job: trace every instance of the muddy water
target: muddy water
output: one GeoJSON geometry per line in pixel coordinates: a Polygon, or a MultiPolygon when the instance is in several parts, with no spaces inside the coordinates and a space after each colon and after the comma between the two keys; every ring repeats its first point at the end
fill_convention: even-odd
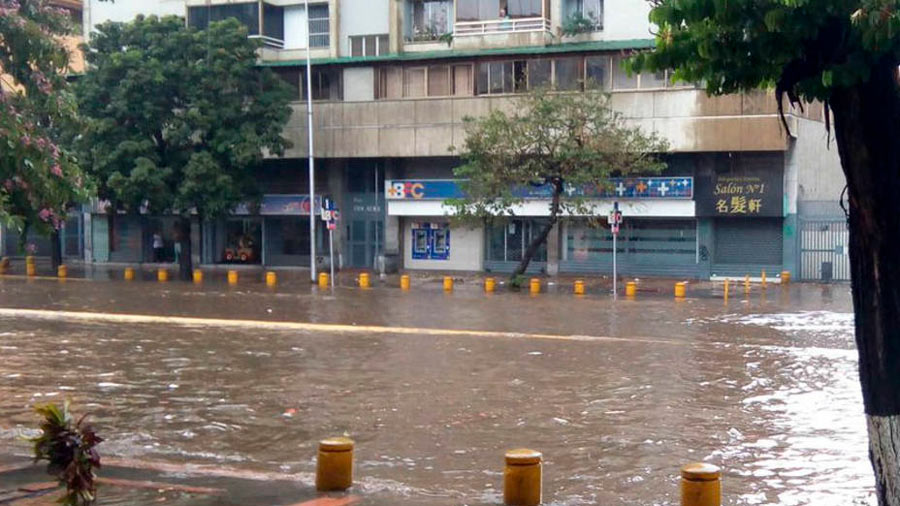
{"type": "Polygon", "coordinates": [[[1,281],[0,307],[494,331],[511,332],[490,337],[235,328],[214,325],[128,324],[10,316],[0,317],[0,452],[26,454],[28,447],[16,438],[35,423],[29,408],[35,403],[70,398],[78,412],[89,411],[105,437],[104,454],[146,462],[195,463],[311,480],[317,438],[345,433],[356,439],[360,487],[372,504],[489,504],[500,502],[503,450],[525,445],[545,454],[545,504],[677,505],[677,466],[689,460],[707,460],[725,468],[725,504],[842,505],[873,504],[847,287],[795,286],[724,303],[712,293],[696,291],[698,298],[679,303],[661,295],[616,302],[605,297],[505,294],[486,297],[471,289],[445,296],[436,285],[408,293],[387,289],[320,294],[305,287],[274,292],[255,285],[234,290],[216,284],[202,289],[174,283],[32,283],[1,281]],[[546,333],[562,339],[537,339],[511,333],[546,333]],[[616,341],[566,336],[613,336],[616,341]]]}

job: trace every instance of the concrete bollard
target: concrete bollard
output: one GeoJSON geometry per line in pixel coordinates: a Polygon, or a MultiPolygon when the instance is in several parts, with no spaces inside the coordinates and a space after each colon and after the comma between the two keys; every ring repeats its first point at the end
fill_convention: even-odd
{"type": "Polygon", "coordinates": [[[157,278],[159,282],[167,282],[169,278],[169,274],[166,268],[159,268],[157,274],[157,278]]]}
{"type": "Polygon", "coordinates": [[[637,286],[636,282],[632,281],[626,283],[625,291],[626,297],[630,297],[632,298],[636,296],[637,290],[637,286]]]}
{"type": "Polygon", "coordinates": [[[30,277],[32,277],[36,276],[36,267],[34,263],[26,263],[26,275],[30,277]]]}
{"type": "Polygon", "coordinates": [[[129,268],[125,268],[123,277],[125,281],[131,281],[135,279],[135,272],[134,268],[128,267],[129,268]]]}
{"type": "Polygon", "coordinates": [[[495,290],[496,286],[496,282],[495,278],[489,277],[484,280],[484,289],[486,293],[493,293],[495,290]]]}
{"type": "Polygon", "coordinates": [[[275,287],[277,284],[277,275],[274,271],[270,271],[266,273],[265,281],[266,279],[266,285],[269,287],[275,287]]]}
{"type": "Polygon", "coordinates": [[[702,463],[692,463],[681,467],[681,506],[721,506],[721,475],[718,467],[710,464],[702,463]]]}
{"type": "Polygon", "coordinates": [[[365,289],[371,288],[370,287],[370,277],[368,273],[364,272],[360,274],[358,279],[359,287],[365,289]]]}
{"type": "Polygon", "coordinates": [[[402,275],[400,279],[400,288],[403,290],[410,290],[411,283],[410,280],[410,276],[408,275],[402,275]]]}
{"type": "Polygon", "coordinates": [[[584,295],[585,293],[585,284],[583,280],[576,280],[574,283],[574,294],[577,295],[584,295]]]}
{"type": "Polygon", "coordinates": [[[540,504],[542,500],[542,473],[541,464],[542,456],[540,452],[528,449],[514,449],[506,452],[505,457],[504,484],[504,504],[508,506],[535,506],[540,504]]]}
{"type": "Polygon", "coordinates": [[[227,283],[230,285],[236,285],[238,282],[238,272],[234,270],[229,270],[227,273],[227,283]]]}
{"type": "Polygon", "coordinates": [[[686,295],[686,282],[679,282],[675,284],[674,292],[675,298],[684,298],[686,295]]]}
{"type": "Polygon", "coordinates": [[[781,283],[782,285],[786,285],[790,283],[791,281],[791,275],[790,271],[782,271],[780,276],[781,278],[781,283]]]}
{"type": "Polygon", "coordinates": [[[724,300],[728,301],[729,295],[729,289],[730,283],[729,285],[729,280],[726,279],[724,282],[724,300]]]}
{"type": "Polygon", "coordinates": [[[318,450],[316,480],[316,489],[321,492],[346,490],[352,486],[352,475],[354,442],[350,439],[343,437],[337,437],[320,441],[318,450]]]}
{"type": "Polygon", "coordinates": [[[194,269],[192,276],[193,281],[195,284],[199,284],[203,283],[203,273],[201,269],[194,269]]]}
{"type": "Polygon", "coordinates": [[[530,293],[535,296],[541,292],[541,283],[540,279],[536,278],[531,278],[529,283],[530,289],[530,293]]]}
{"type": "Polygon", "coordinates": [[[320,272],[318,276],[318,286],[320,289],[324,289],[328,288],[330,279],[329,278],[329,274],[324,272],[320,272]]]}
{"type": "Polygon", "coordinates": [[[57,277],[61,279],[63,279],[67,278],[68,271],[67,270],[67,266],[63,264],[64,265],[59,265],[57,271],[57,277]]]}
{"type": "Polygon", "coordinates": [[[750,278],[749,275],[746,275],[744,281],[744,288],[745,294],[749,294],[751,290],[750,278]]]}
{"type": "Polygon", "coordinates": [[[453,291],[454,282],[453,278],[449,276],[445,276],[443,279],[443,288],[445,292],[449,292],[453,291]]]}

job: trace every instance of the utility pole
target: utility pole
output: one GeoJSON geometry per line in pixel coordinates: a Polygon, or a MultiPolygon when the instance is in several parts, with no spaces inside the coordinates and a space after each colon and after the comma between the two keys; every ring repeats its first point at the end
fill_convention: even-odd
{"type": "Polygon", "coordinates": [[[305,0],[305,7],[307,20],[306,32],[306,66],[308,125],[309,201],[310,255],[310,279],[313,284],[317,281],[316,262],[316,226],[314,213],[315,209],[315,189],[314,146],[312,88],[311,65],[311,48],[309,0],[305,0]]]}

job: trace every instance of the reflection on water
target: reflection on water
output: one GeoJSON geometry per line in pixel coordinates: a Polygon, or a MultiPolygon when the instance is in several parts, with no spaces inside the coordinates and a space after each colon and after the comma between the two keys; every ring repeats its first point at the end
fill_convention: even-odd
{"type": "Polygon", "coordinates": [[[792,287],[786,302],[775,293],[767,300],[734,301],[726,308],[719,299],[694,299],[679,304],[662,297],[615,303],[605,298],[531,297],[508,294],[485,298],[479,294],[403,293],[396,290],[340,291],[329,301],[313,292],[297,294],[218,290],[203,292],[191,287],[92,283],[77,287],[0,283],[0,306],[329,322],[643,338],[633,341],[534,340],[521,338],[352,334],[149,324],[119,324],[4,318],[0,328],[0,452],[27,453],[27,448],[15,435],[35,425],[32,404],[71,398],[77,411],[89,411],[105,438],[104,454],[144,460],[212,464],[250,471],[307,476],[314,470],[315,441],[323,436],[346,433],[356,439],[360,487],[373,496],[427,504],[495,503],[500,500],[503,450],[522,445],[545,452],[545,499],[548,504],[677,505],[677,467],[688,460],[707,460],[724,467],[726,504],[845,505],[874,503],[847,298],[833,292],[825,300],[817,287],[792,287]]]}

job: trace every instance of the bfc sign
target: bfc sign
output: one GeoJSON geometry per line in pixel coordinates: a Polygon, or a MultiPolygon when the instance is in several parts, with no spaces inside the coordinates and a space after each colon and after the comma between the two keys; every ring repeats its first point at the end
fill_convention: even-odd
{"type": "MultiPolygon", "coordinates": [[[[635,178],[610,178],[603,184],[584,185],[579,187],[569,186],[565,188],[565,193],[570,197],[577,197],[607,199],[692,199],[694,195],[694,182],[692,177],[637,177],[635,178]]],[[[386,182],[386,196],[388,200],[443,200],[465,197],[458,180],[438,180],[420,179],[418,180],[390,180],[386,182]]],[[[549,185],[514,188],[512,193],[516,197],[526,199],[551,199],[554,189],[549,185]]]]}

